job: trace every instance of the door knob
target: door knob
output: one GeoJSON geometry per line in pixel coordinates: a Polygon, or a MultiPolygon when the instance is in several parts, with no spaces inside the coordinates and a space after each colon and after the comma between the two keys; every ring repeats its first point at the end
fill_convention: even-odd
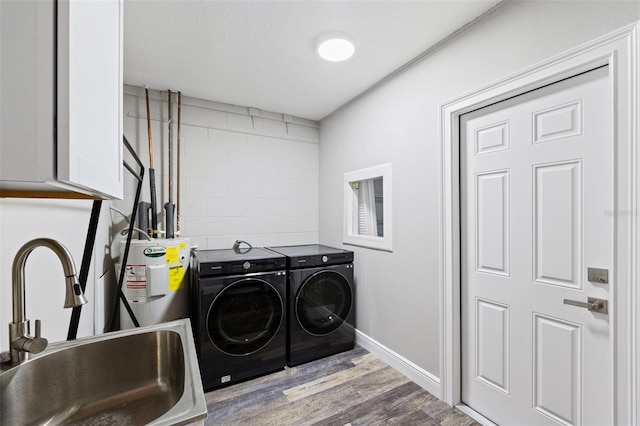
{"type": "Polygon", "coordinates": [[[582,302],[568,299],[564,299],[564,304],[580,307],[586,308],[590,311],[599,313],[608,314],[608,301],[604,299],[601,299],[590,297],[589,296],[587,302],[582,302]]]}

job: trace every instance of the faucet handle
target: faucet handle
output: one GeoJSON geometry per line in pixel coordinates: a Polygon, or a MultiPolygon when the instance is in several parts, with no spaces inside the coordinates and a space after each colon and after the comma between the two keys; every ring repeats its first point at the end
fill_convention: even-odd
{"type": "Polygon", "coordinates": [[[41,320],[35,320],[35,336],[32,338],[27,338],[23,343],[23,350],[27,352],[34,353],[39,353],[43,351],[47,347],[48,343],[47,339],[41,337],[41,320]]]}
{"type": "Polygon", "coordinates": [[[37,319],[35,321],[35,338],[41,338],[41,320],[37,319]]]}

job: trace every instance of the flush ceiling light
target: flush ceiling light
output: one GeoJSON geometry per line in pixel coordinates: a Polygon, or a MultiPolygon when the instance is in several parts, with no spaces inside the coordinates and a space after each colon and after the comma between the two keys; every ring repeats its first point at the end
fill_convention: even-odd
{"type": "Polygon", "coordinates": [[[346,34],[334,32],[325,34],[324,34],[318,38],[316,45],[317,52],[325,60],[334,62],[343,61],[351,57],[355,51],[355,46],[352,37],[346,34]]]}

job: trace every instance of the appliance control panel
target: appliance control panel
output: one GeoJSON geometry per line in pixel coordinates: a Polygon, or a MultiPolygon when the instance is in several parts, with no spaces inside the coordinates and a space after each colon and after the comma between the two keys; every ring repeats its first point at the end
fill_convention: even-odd
{"type": "Polygon", "coordinates": [[[251,273],[258,272],[272,271],[286,268],[286,261],[285,257],[280,259],[270,259],[246,261],[239,261],[215,263],[201,263],[197,264],[197,270],[200,276],[219,275],[230,275],[251,273]]]}
{"type": "Polygon", "coordinates": [[[353,252],[345,252],[343,253],[338,253],[321,255],[301,256],[290,256],[290,267],[295,268],[312,267],[349,263],[353,262],[353,252]]]}
{"type": "Polygon", "coordinates": [[[193,265],[197,273],[201,276],[246,274],[260,272],[276,271],[286,269],[286,257],[281,255],[275,255],[271,252],[266,252],[259,249],[255,249],[250,252],[242,253],[234,253],[227,250],[213,250],[196,252],[193,256],[193,265]]]}

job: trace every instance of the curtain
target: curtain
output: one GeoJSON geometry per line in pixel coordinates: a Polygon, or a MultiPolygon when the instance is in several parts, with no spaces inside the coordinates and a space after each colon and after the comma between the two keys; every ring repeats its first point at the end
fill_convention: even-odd
{"type": "Polygon", "coordinates": [[[358,235],[364,235],[377,236],[377,222],[376,207],[374,185],[374,179],[368,179],[359,182],[358,189],[358,235]]]}

